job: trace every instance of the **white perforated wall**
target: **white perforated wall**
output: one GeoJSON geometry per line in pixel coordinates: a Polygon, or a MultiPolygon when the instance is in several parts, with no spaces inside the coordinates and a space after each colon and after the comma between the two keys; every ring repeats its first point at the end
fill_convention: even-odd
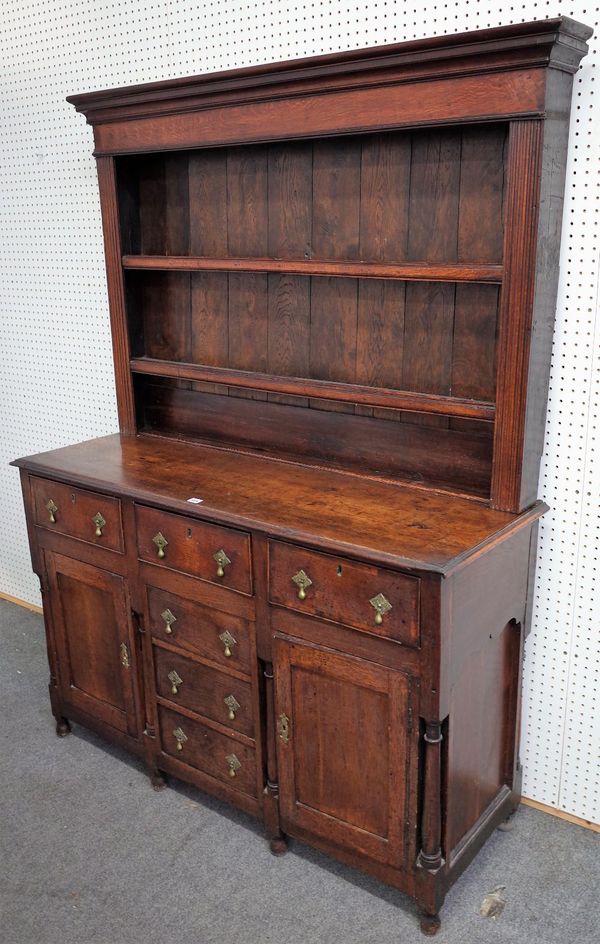
{"type": "MultiPolygon", "coordinates": [[[[0,128],[0,549],[0,591],[37,603],[40,595],[31,573],[17,472],[6,465],[11,458],[111,432],[117,429],[99,206],[90,130],[64,99],[69,93],[184,75],[566,14],[598,28],[598,8],[581,0],[569,0],[562,10],[545,2],[471,0],[423,5],[407,0],[348,0],[341,2],[218,0],[200,3],[135,0],[0,0],[1,121],[0,128]]],[[[598,38],[575,81],[558,307],[547,432],[539,491],[553,509],[541,523],[533,628],[526,651],[522,761],[525,767],[524,794],[594,822],[600,822],[599,774],[600,622],[598,570],[600,470],[596,461],[600,439],[600,369],[598,304],[599,114],[595,84],[598,38]]]]}

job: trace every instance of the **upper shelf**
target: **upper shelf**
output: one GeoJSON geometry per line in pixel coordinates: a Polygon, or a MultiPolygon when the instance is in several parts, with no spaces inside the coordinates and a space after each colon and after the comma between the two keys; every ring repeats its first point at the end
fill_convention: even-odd
{"type": "Polygon", "coordinates": [[[478,282],[501,283],[504,267],[494,264],[477,264],[455,263],[450,264],[406,263],[345,262],[313,259],[307,260],[258,258],[183,256],[149,255],[124,255],[123,268],[141,270],[203,271],[283,273],[338,277],[353,277],[426,281],[478,282]]]}

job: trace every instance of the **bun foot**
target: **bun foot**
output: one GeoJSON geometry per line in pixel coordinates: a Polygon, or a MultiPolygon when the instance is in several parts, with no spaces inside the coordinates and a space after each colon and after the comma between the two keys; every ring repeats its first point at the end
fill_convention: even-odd
{"type": "Polygon", "coordinates": [[[62,738],[66,736],[71,733],[71,727],[68,719],[64,718],[59,718],[56,723],[56,735],[62,738]]]}
{"type": "Polygon", "coordinates": [[[513,814],[512,814],[508,818],[498,825],[497,829],[500,831],[507,832],[512,831],[514,827],[513,814]]]}
{"type": "Polygon", "coordinates": [[[438,914],[428,914],[422,913],[420,917],[420,928],[422,933],[427,936],[435,936],[441,927],[440,919],[438,914]]]}
{"type": "Polygon", "coordinates": [[[272,837],[269,844],[270,852],[275,856],[283,856],[287,852],[288,848],[288,844],[286,839],[282,836],[272,837]]]}
{"type": "Polygon", "coordinates": [[[167,785],[167,781],[166,777],[162,772],[158,770],[153,770],[150,775],[150,779],[153,789],[157,792],[162,791],[167,785]]]}

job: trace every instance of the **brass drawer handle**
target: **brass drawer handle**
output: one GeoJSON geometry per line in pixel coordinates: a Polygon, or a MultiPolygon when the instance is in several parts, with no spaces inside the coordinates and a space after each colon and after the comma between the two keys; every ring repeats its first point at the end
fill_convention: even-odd
{"type": "Polygon", "coordinates": [[[173,695],[177,695],[179,691],[179,687],[183,684],[183,681],[176,671],[173,670],[168,673],[168,678],[171,683],[171,692],[173,695]]]}
{"type": "Polygon", "coordinates": [[[98,513],[93,517],[93,521],[96,526],[95,531],[95,537],[102,537],[102,529],[106,526],[106,522],[104,518],[100,512],[96,512],[98,513]]]}
{"type": "Polygon", "coordinates": [[[157,548],[157,555],[159,559],[163,559],[165,556],[165,549],[168,545],[168,541],[160,531],[152,539],[157,548]]]}
{"type": "Polygon", "coordinates": [[[380,625],[382,624],[384,615],[392,609],[392,605],[389,601],[383,594],[379,593],[369,601],[376,611],[375,620],[375,624],[380,625]]]}
{"type": "Polygon", "coordinates": [[[213,553],[213,558],[216,562],[218,566],[217,567],[216,576],[220,578],[224,577],[225,573],[225,567],[231,564],[231,561],[223,549],[221,549],[214,554],[213,553]]]}
{"type": "Polygon", "coordinates": [[[297,585],[299,589],[297,595],[300,600],[306,600],[306,589],[312,585],[312,581],[303,569],[301,570],[292,577],[292,581],[297,585]]]}
{"type": "Polygon", "coordinates": [[[56,514],[58,511],[58,507],[52,499],[49,499],[46,504],[46,508],[49,513],[49,519],[51,523],[56,523],[56,514]]]}
{"type": "Polygon", "coordinates": [[[235,754],[231,754],[226,757],[227,763],[229,767],[229,776],[233,778],[236,777],[237,770],[241,769],[241,763],[235,754]]]}
{"type": "Polygon", "coordinates": [[[232,654],[232,649],[237,643],[236,639],[228,631],[224,631],[219,637],[224,646],[224,654],[226,658],[231,658],[232,654]]]}
{"type": "Polygon", "coordinates": [[[173,613],[167,607],[161,614],[161,618],[164,622],[165,626],[164,630],[167,635],[171,635],[173,631],[172,627],[177,619],[173,613]]]}
{"type": "Polygon", "coordinates": [[[234,721],[236,717],[236,713],[240,710],[241,706],[240,705],[233,694],[232,694],[224,698],[224,702],[228,710],[228,718],[230,721],[234,721]]]}
{"type": "Polygon", "coordinates": [[[177,751],[182,751],[184,743],[187,742],[188,739],[183,730],[179,727],[178,727],[172,731],[177,743],[176,747],[177,751]]]}

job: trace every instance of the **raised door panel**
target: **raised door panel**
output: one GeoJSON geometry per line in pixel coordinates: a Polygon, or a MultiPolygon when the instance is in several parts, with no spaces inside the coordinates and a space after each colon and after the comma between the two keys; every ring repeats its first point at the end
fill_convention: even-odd
{"type": "Polygon", "coordinates": [[[55,629],[59,666],[59,683],[63,700],[83,712],[121,731],[134,736],[138,735],[134,690],[135,678],[134,650],[127,590],[124,578],[98,568],[52,552],[44,554],[49,586],[50,606],[55,629]]]}
{"type": "Polygon", "coordinates": [[[400,673],[286,637],[275,636],[276,713],[278,718],[278,752],[281,814],[284,828],[293,833],[294,826],[361,855],[401,869],[406,859],[406,784],[409,767],[408,716],[409,708],[409,680],[400,673]]]}

